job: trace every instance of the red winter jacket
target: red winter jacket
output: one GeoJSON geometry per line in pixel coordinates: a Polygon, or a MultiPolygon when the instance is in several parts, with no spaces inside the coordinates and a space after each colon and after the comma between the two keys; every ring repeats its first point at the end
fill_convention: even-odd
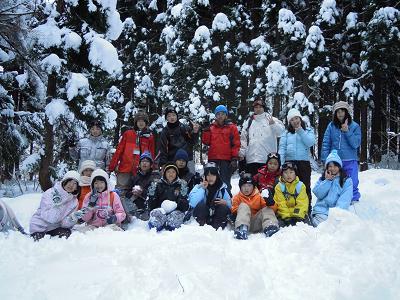
{"type": "Polygon", "coordinates": [[[234,123],[228,122],[221,126],[214,121],[209,129],[203,131],[202,138],[202,143],[209,146],[208,155],[208,160],[232,160],[233,158],[237,159],[240,146],[240,138],[237,127],[234,123]]]}
{"type": "Polygon", "coordinates": [[[125,173],[133,172],[131,173],[136,176],[140,156],[144,151],[149,151],[154,159],[155,148],[155,144],[154,137],[152,133],[146,130],[139,132],[139,136],[133,129],[127,131],[122,135],[122,139],[120,141],[109,165],[109,171],[111,172],[115,170],[118,165],[118,172],[125,173]]]}
{"type": "Polygon", "coordinates": [[[278,181],[281,174],[280,170],[279,170],[275,172],[269,172],[267,166],[267,165],[264,166],[258,169],[258,173],[257,174],[253,176],[253,178],[256,183],[257,188],[261,191],[264,189],[273,189],[278,181]]]}

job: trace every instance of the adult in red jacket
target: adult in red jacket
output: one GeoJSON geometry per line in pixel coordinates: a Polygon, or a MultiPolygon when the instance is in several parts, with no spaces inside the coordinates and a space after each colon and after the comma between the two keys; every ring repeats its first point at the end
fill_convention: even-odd
{"type": "Polygon", "coordinates": [[[115,171],[117,174],[117,183],[116,187],[123,193],[132,188],[132,176],[136,175],[141,154],[147,151],[154,157],[155,149],[155,142],[154,137],[148,128],[148,117],[146,113],[142,112],[138,112],[134,118],[134,128],[124,132],[115,152],[109,165],[109,171],[111,172],[115,171]]]}
{"type": "Polygon", "coordinates": [[[231,195],[231,184],[230,182],[232,174],[237,168],[238,164],[238,154],[240,147],[240,138],[237,126],[231,122],[227,120],[228,116],[228,111],[225,105],[218,105],[215,110],[215,120],[208,129],[203,130],[202,139],[202,143],[209,146],[208,155],[208,162],[215,162],[219,168],[222,181],[226,184],[229,192],[231,195]]]}

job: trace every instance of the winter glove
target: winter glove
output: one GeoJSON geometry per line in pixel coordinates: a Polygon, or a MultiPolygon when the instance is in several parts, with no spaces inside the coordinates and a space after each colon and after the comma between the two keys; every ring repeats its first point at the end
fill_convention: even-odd
{"type": "Polygon", "coordinates": [[[82,218],[88,211],[88,209],[83,209],[75,211],[74,212],[70,214],[71,220],[75,222],[78,222],[79,219],[83,219],[82,218]]]}
{"type": "Polygon", "coordinates": [[[173,201],[168,200],[164,200],[161,205],[161,207],[165,212],[167,214],[171,213],[173,211],[177,208],[177,203],[173,201]]]}
{"type": "Polygon", "coordinates": [[[267,206],[273,206],[275,204],[275,200],[274,202],[272,195],[268,189],[263,189],[265,190],[262,190],[261,194],[266,203],[267,206]]]}
{"type": "Polygon", "coordinates": [[[193,208],[190,208],[185,214],[183,221],[184,222],[188,222],[192,216],[193,214],[193,208]]]}
{"type": "Polygon", "coordinates": [[[233,174],[238,168],[238,161],[235,157],[233,160],[232,158],[230,165],[232,172],[233,174]]]}
{"type": "Polygon", "coordinates": [[[90,207],[95,207],[96,205],[96,203],[98,199],[98,194],[94,192],[92,192],[90,196],[89,202],[88,205],[90,207]]]}
{"type": "Polygon", "coordinates": [[[107,218],[107,224],[115,224],[117,221],[117,217],[114,215],[111,216],[107,218]]]}

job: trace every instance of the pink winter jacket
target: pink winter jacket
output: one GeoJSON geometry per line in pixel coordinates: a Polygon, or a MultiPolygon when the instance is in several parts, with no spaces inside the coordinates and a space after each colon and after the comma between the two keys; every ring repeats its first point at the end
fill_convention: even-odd
{"type": "Polygon", "coordinates": [[[67,228],[74,227],[75,223],[72,219],[68,217],[72,212],[74,212],[78,204],[76,196],[66,192],[62,187],[60,182],[57,182],[54,186],[43,193],[39,207],[32,217],[30,223],[30,233],[41,232],[47,232],[60,227],[67,228]]]}
{"type": "MultiPolygon", "coordinates": [[[[95,207],[90,209],[82,218],[88,225],[92,225],[98,227],[102,227],[107,225],[107,218],[115,214],[117,218],[117,225],[120,225],[122,221],[126,218],[126,214],[124,210],[120,199],[117,193],[107,190],[99,194],[97,202],[95,207]],[[113,202],[111,208],[111,197],[113,197],[113,202]]],[[[88,207],[89,199],[90,201],[91,192],[86,195],[86,196],[83,202],[83,207],[88,207]]]]}

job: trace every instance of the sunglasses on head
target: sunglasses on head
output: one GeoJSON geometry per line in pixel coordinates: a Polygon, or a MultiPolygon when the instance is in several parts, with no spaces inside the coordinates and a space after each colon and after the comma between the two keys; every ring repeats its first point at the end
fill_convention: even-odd
{"type": "Polygon", "coordinates": [[[291,169],[295,170],[296,169],[296,165],[294,163],[290,162],[285,162],[282,166],[282,170],[285,171],[283,170],[291,169]]]}
{"type": "Polygon", "coordinates": [[[274,158],[278,159],[278,153],[271,153],[267,156],[270,158],[274,158]]]}

